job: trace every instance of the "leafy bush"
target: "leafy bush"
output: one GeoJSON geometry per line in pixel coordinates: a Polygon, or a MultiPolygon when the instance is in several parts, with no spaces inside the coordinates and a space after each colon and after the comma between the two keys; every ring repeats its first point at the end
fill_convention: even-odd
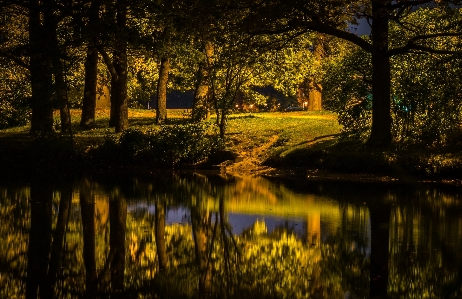
{"type": "Polygon", "coordinates": [[[122,133],[119,139],[107,138],[103,144],[90,150],[89,155],[91,163],[95,164],[113,164],[122,165],[126,164],[135,165],[143,164],[143,165],[175,167],[183,163],[195,163],[204,159],[222,147],[223,143],[213,125],[205,123],[194,123],[183,125],[166,125],[162,126],[157,130],[143,131],[136,129],[131,129],[122,133]]]}
{"type": "Polygon", "coordinates": [[[0,129],[3,129],[11,127],[20,126],[27,124],[29,117],[30,110],[25,103],[27,101],[18,99],[12,100],[6,98],[4,99],[0,99],[0,129]]]}
{"type": "Polygon", "coordinates": [[[222,141],[219,137],[216,129],[211,124],[203,123],[193,123],[184,125],[167,125],[161,126],[161,129],[151,136],[151,152],[155,154],[158,160],[164,164],[174,166],[183,163],[195,163],[204,159],[214,152],[223,147],[222,141]]]}

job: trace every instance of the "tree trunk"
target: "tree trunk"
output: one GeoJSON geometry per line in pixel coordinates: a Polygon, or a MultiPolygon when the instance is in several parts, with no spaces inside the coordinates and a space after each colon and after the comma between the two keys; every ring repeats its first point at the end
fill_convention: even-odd
{"type": "Polygon", "coordinates": [[[112,290],[115,294],[116,298],[123,293],[124,289],[125,251],[126,220],[127,216],[127,202],[122,198],[110,199],[109,207],[110,227],[110,248],[116,252],[110,266],[111,270],[111,280],[112,290]]]}
{"type": "Polygon", "coordinates": [[[205,60],[199,67],[196,80],[196,88],[194,96],[192,114],[192,120],[199,122],[210,118],[210,112],[212,108],[211,94],[210,85],[210,77],[211,65],[213,61],[213,54],[214,50],[212,42],[205,42],[204,48],[205,60]]]}
{"type": "Polygon", "coordinates": [[[156,245],[159,262],[159,271],[163,271],[167,269],[167,257],[165,239],[165,209],[164,205],[160,201],[162,200],[159,198],[156,199],[155,214],[155,235],[156,245]]]}
{"type": "Polygon", "coordinates": [[[109,126],[114,126],[116,134],[128,129],[128,110],[127,87],[127,42],[125,39],[125,33],[127,17],[127,5],[126,0],[117,0],[117,17],[116,15],[118,31],[116,34],[112,61],[112,66],[108,66],[109,68],[113,68],[111,75],[111,109],[110,122],[109,126]]]}
{"type": "Polygon", "coordinates": [[[372,7],[373,20],[372,27],[372,39],[373,43],[372,58],[373,71],[372,78],[372,94],[373,98],[372,109],[372,126],[370,136],[368,140],[368,144],[375,147],[385,147],[391,144],[392,138],[391,130],[392,128],[391,107],[390,100],[391,94],[390,90],[391,82],[390,59],[387,53],[388,47],[388,12],[386,6],[387,1],[381,0],[372,0],[372,7]]]}
{"type": "Polygon", "coordinates": [[[309,84],[308,102],[307,106],[307,110],[310,111],[318,111],[322,110],[322,88],[320,84],[316,83],[316,81],[311,80],[309,84]]]}
{"type": "MultiPolygon", "coordinates": [[[[64,70],[62,62],[58,55],[54,55],[53,60],[53,68],[55,80],[55,95],[56,101],[59,105],[60,111],[61,129],[61,133],[65,134],[71,132],[71,123],[70,108],[68,103],[67,94],[67,86],[64,78],[65,74],[65,70],[64,70]]],[[[56,40],[56,45],[54,46],[58,47],[57,39],[56,40]]],[[[58,53],[59,49],[57,48],[58,53]]]]}
{"type": "Polygon", "coordinates": [[[94,198],[91,193],[90,184],[88,180],[85,180],[82,187],[79,192],[80,196],[80,200],[83,232],[83,255],[86,274],[85,284],[86,286],[85,298],[96,298],[96,284],[97,280],[96,263],[96,255],[95,242],[96,238],[95,223],[95,203],[94,198]]]}
{"type": "Polygon", "coordinates": [[[29,20],[28,24],[29,28],[30,64],[30,76],[32,93],[31,104],[32,111],[30,132],[37,132],[44,133],[53,132],[53,117],[52,94],[52,62],[49,53],[51,52],[50,45],[50,37],[42,23],[42,15],[41,10],[42,2],[37,0],[29,0],[29,20]]]}
{"type": "Polygon", "coordinates": [[[168,75],[170,66],[169,62],[169,58],[165,57],[161,57],[161,63],[157,88],[157,97],[156,118],[156,122],[158,125],[162,124],[166,121],[167,117],[167,91],[168,75]]]}
{"type": "MultiPolygon", "coordinates": [[[[307,109],[309,111],[318,111],[322,110],[322,87],[314,76],[309,82],[308,102],[307,109]]],[[[324,56],[323,35],[319,34],[318,35],[314,43],[314,55],[319,63],[320,63],[324,56]]]]}
{"type": "MultiPolygon", "coordinates": [[[[98,51],[96,47],[98,43],[98,39],[96,36],[92,36],[89,41],[87,47],[85,66],[85,79],[84,94],[82,106],[82,112],[80,124],[81,127],[87,128],[93,124],[95,120],[95,115],[97,96],[97,86],[98,64],[98,51]]],[[[101,5],[100,0],[92,0],[91,3],[89,15],[89,26],[96,29],[98,23],[100,7],[101,5]]]]}
{"type": "Polygon", "coordinates": [[[95,115],[97,96],[97,85],[98,63],[98,52],[96,48],[89,43],[87,50],[85,65],[85,79],[84,94],[82,106],[82,112],[81,117],[80,126],[86,128],[90,127],[95,121],[95,115]]]}

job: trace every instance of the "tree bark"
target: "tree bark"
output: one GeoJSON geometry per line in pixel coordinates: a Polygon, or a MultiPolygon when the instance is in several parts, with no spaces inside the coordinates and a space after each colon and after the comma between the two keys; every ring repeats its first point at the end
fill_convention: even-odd
{"type": "Polygon", "coordinates": [[[372,64],[373,68],[372,81],[372,94],[373,98],[372,107],[372,122],[371,133],[367,143],[371,146],[378,147],[385,147],[391,144],[392,138],[391,130],[392,126],[392,121],[390,108],[391,108],[390,100],[391,96],[391,81],[390,58],[388,54],[388,13],[386,5],[387,1],[381,0],[372,0],[372,7],[373,20],[372,27],[372,40],[373,44],[372,55],[372,64]]]}
{"type": "Polygon", "coordinates": [[[193,103],[192,115],[192,119],[197,122],[204,120],[210,119],[210,112],[212,109],[212,105],[210,83],[210,68],[213,61],[213,55],[214,51],[213,44],[207,41],[204,46],[205,61],[200,64],[196,80],[196,86],[193,103]]]}
{"type": "MultiPolygon", "coordinates": [[[[309,82],[308,102],[307,109],[309,111],[318,111],[322,110],[322,87],[314,76],[309,82]]],[[[314,43],[314,55],[319,62],[322,60],[324,55],[323,37],[320,33],[316,39],[314,43]]]]}
{"type": "Polygon", "coordinates": [[[106,64],[107,64],[111,74],[111,109],[109,125],[111,127],[115,127],[115,132],[118,133],[128,129],[128,110],[127,87],[128,78],[127,65],[127,42],[125,38],[125,33],[127,18],[127,5],[126,0],[117,0],[117,13],[116,20],[117,30],[114,47],[112,62],[107,61],[106,64]]]}
{"type": "Polygon", "coordinates": [[[29,0],[29,19],[28,23],[29,31],[30,63],[30,76],[32,93],[31,102],[32,113],[31,120],[31,132],[37,132],[44,133],[53,132],[53,117],[52,94],[52,62],[49,54],[51,51],[50,47],[51,43],[49,34],[47,34],[46,29],[42,21],[43,16],[41,6],[45,5],[44,2],[36,0],[29,0]]]}
{"type": "Polygon", "coordinates": [[[98,52],[96,48],[92,45],[88,45],[85,64],[85,78],[84,95],[82,105],[82,111],[81,116],[80,127],[87,128],[94,124],[95,118],[96,105],[97,97],[97,84],[98,62],[98,52]]]}
{"type": "Polygon", "coordinates": [[[170,64],[169,57],[161,57],[161,63],[157,88],[157,97],[156,118],[156,122],[158,125],[162,124],[166,121],[167,117],[167,87],[170,64]]]}
{"type": "MultiPolygon", "coordinates": [[[[97,49],[98,39],[95,35],[91,36],[87,46],[85,66],[85,79],[84,94],[82,106],[82,111],[80,125],[82,127],[87,128],[93,124],[95,120],[95,115],[97,96],[97,86],[98,64],[98,51],[97,49]]],[[[91,3],[89,15],[89,27],[96,30],[98,23],[100,7],[101,5],[100,0],[92,0],[91,3]]]]}

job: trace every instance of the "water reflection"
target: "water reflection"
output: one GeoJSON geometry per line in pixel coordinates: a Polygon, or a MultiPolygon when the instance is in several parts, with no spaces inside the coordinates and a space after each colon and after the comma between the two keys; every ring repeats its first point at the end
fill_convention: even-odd
{"type": "Polygon", "coordinates": [[[0,187],[0,298],[289,298],[368,298],[387,294],[391,298],[460,298],[462,290],[462,210],[458,190],[445,191],[434,187],[406,187],[379,185],[346,185],[330,183],[283,182],[257,178],[165,174],[158,177],[102,180],[85,178],[69,182],[54,183],[42,181],[0,187]]]}

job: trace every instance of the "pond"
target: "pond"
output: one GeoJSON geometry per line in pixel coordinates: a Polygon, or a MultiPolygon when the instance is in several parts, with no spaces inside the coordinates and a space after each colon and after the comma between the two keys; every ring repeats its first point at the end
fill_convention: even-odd
{"type": "Polygon", "coordinates": [[[52,180],[39,179],[0,183],[0,298],[295,298],[378,298],[387,294],[389,298],[462,298],[462,203],[460,187],[452,186],[322,182],[310,182],[300,179],[284,180],[216,175],[162,173],[147,177],[86,177],[75,179],[56,178],[52,180]]]}

